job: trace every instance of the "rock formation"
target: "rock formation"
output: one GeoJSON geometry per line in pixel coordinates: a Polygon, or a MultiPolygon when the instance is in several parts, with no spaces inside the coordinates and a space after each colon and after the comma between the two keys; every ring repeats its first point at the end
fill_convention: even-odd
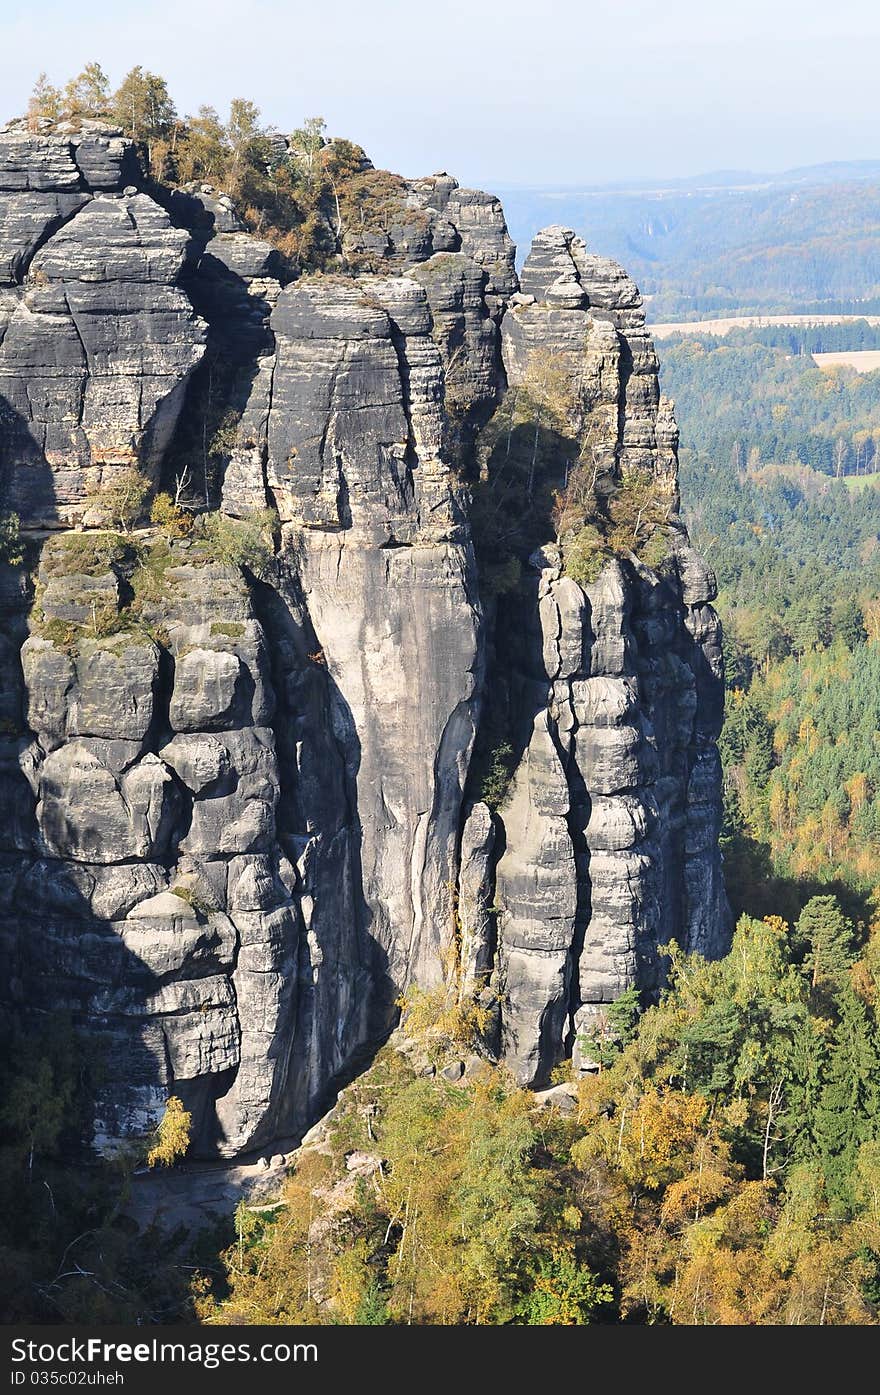
{"type": "Polygon", "coordinates": [[[0,929],[4,950],[3,998],[21,1011],[66,1011],[87,1028],[107,1061],[94,1131],[99,1147],[150,1125],[174,1092],[194,1111],[196,1150],[231,1155],[301,1131],[315,1118],[332,1087],[391,1026],[400,991],[451,982],[494,1008],[485,1050],[505,1060],[525,1083],[542,1083],[600,1009],[631,984],[650,994],[661,980],[657,946],[672,937],[711,956],[723,951],[729,926],[718,855],[721,664],[713,581],[676,518],[676,432],[635,285],[562,228],[541,233],[518,279],[499,201],[439,175],[407,185],[397,221],[370,247],[371,273],[291,278],[271,246],[249,235],[222,196],[152,189],[119,134],[98,126],[77,136],[32,135],[13,125],[0,135],[0,510],[15,510],[31,540],[28,566],[2,569],[0,715],[0,929]],[[515,599],[502,605],[482,594],[470,527],[470,478],[481,429],[537,351],[569,361],[591,421],[594,455],[611,478],[645,470],[664,484],[671,506],[669,558],[656,570],[623,555],[583,587],[567,576],[551,536],[532,556],[515,599]],[[271,505],[277,512],[276,556],[260,575],[214,556],[205,542],[144,537],[136,545],[79,530],[97,488],[134,462],[156,486],[195,464],[207,398],[224,409],[219,478],[205,481],[231,519],[271,505]],[[467,783],[474,738],[499,702],[500,683],[517,756],[508,798],[492,811],[467,783]]]}
{"type": "MultiPolygon", "coordinates": [[[[657,946],[674,938],[711,957],[723,952],[729,927],[718,855],[720,767],[715,740],[720,731],[723,682],[719,623],[711,609],[715,581],[678,524],[671,529],[671,555],[658,573],[633,558],[609,561],[592,585],[579,586],[562,572],[559,548],[547,546],[533,555],[532,628],[524,632],[520,614],[503,641],[523,750],[509,799],[498,816],[505,842],[496,873],[503,1054],[524,1081],[544,1075],[557,1055],[569,1013],[576,1044],[599,1008],[634,983],[647,988],[659,984],[657,946]]],[[[674,419],[658,388],[658,365],[636,286],[618,265],[589,253],[581,240],[563,228],[548,228],[536,238],[522,273],[522,290],[501,324],[508,383],[521,382],[532,354],[551,352],[572,366],[593,427],[592,459],[618,476],[641,470],[668,487],[677,507],[674,419]]]]}
{"type": "Polygon", "coordinates": [[[136,168],[129,143],[114,135],[36,137],[15,129],[0,137],[0,430],[4,503],[29,524],[69,522],[82,514],[87,493],[104,485],[113,469],[140,463],[156,475],[182,405],[186,381],[201,357],[205,327],[176,283],[189,239],[153,200],[125,181],[136,168]]]}

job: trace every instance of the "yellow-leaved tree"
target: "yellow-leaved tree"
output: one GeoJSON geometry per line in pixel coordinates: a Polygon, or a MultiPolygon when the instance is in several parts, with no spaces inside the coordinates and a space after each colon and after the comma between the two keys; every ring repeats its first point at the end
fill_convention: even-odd
{"type": "Polygon", "coordinates": [[[177,1096],[170,1096],[166,1102],[165,1112],[155,1131],[146,1159],[148,1167],[170,1166],[184,1155],[189,1147],[192,1116],[184,1107],[182,1102],[177,1096]]]}

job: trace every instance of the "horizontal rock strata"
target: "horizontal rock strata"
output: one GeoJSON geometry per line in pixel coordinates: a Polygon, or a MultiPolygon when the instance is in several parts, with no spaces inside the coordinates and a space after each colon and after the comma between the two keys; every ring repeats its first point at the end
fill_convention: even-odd
{"type": "Polygon", "coordinates": [[[405,183],[390,227],[348,252],[358,274],[294,277],[268,244],[248,234],[224,195],[145,190],[130,144],[105,127],[70,136],[33,135],[15,127],[0,132],[0,508],[17,512],[34,542],[28,567],[3,568],[0,589],[0,932],[4,945],[3,997],[19,1011],[69,1011],[103,1049],[107,1064],[94,1126],[100,1148],[150,1127],[173,1092],[193,1111],[195,1152],[236,1154],[303,1130],[319,1113],[331,1088],[394,1023],[398,995],[414,985],[478,996],[489,1009],[485,1048],[537,1083],[631,984],[650,994],[661,980],[656,945],[671,937],[711,955],[723,950],[728,928],[718,853],[721,657],[712,578],[675,518],[677,433],[634,283],[563,228],[539,234],[519,282],[499,201],[441,176],[405,183]],[[657,571],[621,556],[583,588],[565,576],[552,538],[532,556],[516,600],[504,607],[482,593],[471,539],[469,485],[481,428],[540,352],[552,352],[577,378],[600,466],[613,478],[645,470],[662,484],[671,508],[669,557],[657,571]],[[166,486],[187,470],[233,520],[269,506],[277,511],[276,557],[259,577],[194,542],[149,537],[105,555],[88,533],[39,533],[89,521],[90,498],[132,464],[166,486]],[[502,807],[491,810],[467,784],[475,735],[503,700],[515,740],[512,780],[502,807]]]}

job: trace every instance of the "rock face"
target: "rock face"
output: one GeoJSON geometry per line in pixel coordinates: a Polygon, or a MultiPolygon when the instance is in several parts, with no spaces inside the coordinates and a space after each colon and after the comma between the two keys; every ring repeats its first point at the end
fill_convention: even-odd
{"type": "Polygon", "coordinates": [[[631,984],[650,994],[661,980],[656,946],[671,936],[710,955],[723,951],[729,929],[718,855],[721,658],[712,579],[675,518],[677,433],[634,284],[563,228],[540,234],[518,285],[501,205],[443,175],[405,185],[399,217],[370,249],[373,273],[291,279],[272,247],[246,233],[227,198],[176,191],[146,195],[128,144],[104,128],[69,138],[0,131],[0,509],[17,511],[28,529],[80,520],[89,489],[134,462],[156,483],[187,466],[208,399],[221,401],[213,480],[232,519],[271,505],[279,516],[275,561],[259,578],[195,543],[155,539],[109,551],[69,532],[37,544],[33,568],[3,569],[0,597],[0,933],[4,946],[3,998],[20,1010],[62,1009],[87,1026],[108,1060],[94,1128],[98,1147],[150,1126],[173,1091],[193,1110],[195,1151],[232,1155],[302,1131],[318,1115],[334,1082],[391,1028],[402,989],[453,984],[492,1009],[485,1049],[506,1059],[524,1081],[541,1083],[599,1010],[631,984]],[[646,470],[664,485],[672,509],[670,554],[658,571],[621,556],[584,588],[565,576],[552,538],[532,556],[515,603],[497,606],[481,595],[468,515],[475,442],[501,397],[547,351],[568,363],[582,387],[597,458],[610,475],[646,470]],[[517,753],[509,794],[494,812],[467,784],[474,738],[497,704],[499,674],[517,753]]]}
{"type": "Polygon", "coordinates": [[[201,1138],[232,1152],[257,1140],[268,1110],[281,1113],[293,1040],[300,920],[292,892],[297,875],[278,844],[276,813],[281,782],[272,719],[276,708],[265,636],[239,570],[171,556],[159,593],[139,613],[139,627],[66,645],[40,637],[39,628],[71,610],[69,598],[90,581],[117,590],[119,578],[112,570],[89,578],[61,567],[66,555],[60,538],[44,552],[29,636],[21,647],[24,715],[31,741],[17,740],[18,764],[31,784],[32,830],[25,859],[13,864],[21,913],[3,926],[14,982],[42,981],[44,996],[89,1018],[114,1044],[98,1133],[109,1138],[149,1123],[173,1082],[194,1112],[201,1138]]]}
{"type": "Polygon", "coordinates": [[[520,603],[500,642],[515,697],[514,725],[523,724],[522,757],[498,820],[505,847],[496,871],[503,1054],[524,1082],[544,1078],[567,1039],[580,1059],[580,1043],[600,1008],[634,983],[647,989],[659,985],[658,945],[673,939],[710,957],[724,952],[730,928],[717,847],[720,820],[720,765],[715,743],[724,713],[720,628],[711,606],[716,583],[677,522],[676,431],[671,405],[659,394],[657,362],[638,291],[619,266],[590,253],[567,229],[550,228],[538,235],[522,272],[522,291],[501,325],[508,382],[522,382],[535,355],[550,352],[570,368],[582,394],[594,462],[612,475],[647,474],[667,493],[672,513],[669,556],[656,572],[627,557],[607,563],[593,584],[582,587],[561,573],[558,548],[544,548],[531,557],[533,629],[523,630],[520,603]]]}
{"type": "Polygon", "coordinates": [[[130,143],[116,136],[84,137],[75,143],[60,136],[31,136],[17,130],[0,132],[0,441],[4,500],[28,524],[58,525],[82,517],[88,492],[111,483],[114,470],[135,465],[155,480],[182,404],[186,381],[203,354],[204,325],[177,284],[188,240],[153,200],[125,181],[135,168],[130,143]]]}

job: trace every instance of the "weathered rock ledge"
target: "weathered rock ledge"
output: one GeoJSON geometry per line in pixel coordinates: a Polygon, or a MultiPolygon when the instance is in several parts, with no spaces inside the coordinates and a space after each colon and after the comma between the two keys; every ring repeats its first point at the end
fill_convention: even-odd
{"type": "Polygon", "coordinates": [[[16,511],[34,538],[87,521],[87,494],[133,462],[158,486],[198,439],[207,391],[217,394],[233,425],[218,481],[223,512],[234,518],[271,505],[280,519],[276,559],[264,577],[207,558],[186,542],[152,543],[145,560],[85,560],[66,532],[45,542],[30,572],[5,568],[0,597],[0,934],[4,948],[3,999],[20,1012],[69,1011],[101,1048],[108,1063],[94,1128],[99,1146],[151,1125],[173,1092],[194,1112],[196,1154],[234,1156],[301,1132],[318,1116],[334,1085],[394,1023],[396,996],[411,983],[483,993],[495,1012],[485,1049],[538,1085],[605,1003],[633,984],[651,993],[660,981],[657,945],[672,937],[709,955],[723,951],[729,927],[718,856],[721,657],[712,578],[676,518],[676,430],[635,285],[563,228],[539,235],[518,283],[499,201],[440,175],[408,185],[407,213],[379,249],[383,274],[289,278],[273,249],[244,231],[226,200],[149,194],[127,142],[106,131],[35,137],[17,128],[0,131],[0,509],[16,511]],[[622,556],[582,588],[563,573],[551,540],[534,554],[516,598],[499,606],[482,595],[471,535],[468,475],[478,432],[537,352],[566,358],[582,385],[597,456],[611,475],[650,471],[670,498],[669,556],[658,570],[622,556]],[[510,796],[496,812],[466,791],[475,734],[502,700],[517,744],[510,796]]]}

